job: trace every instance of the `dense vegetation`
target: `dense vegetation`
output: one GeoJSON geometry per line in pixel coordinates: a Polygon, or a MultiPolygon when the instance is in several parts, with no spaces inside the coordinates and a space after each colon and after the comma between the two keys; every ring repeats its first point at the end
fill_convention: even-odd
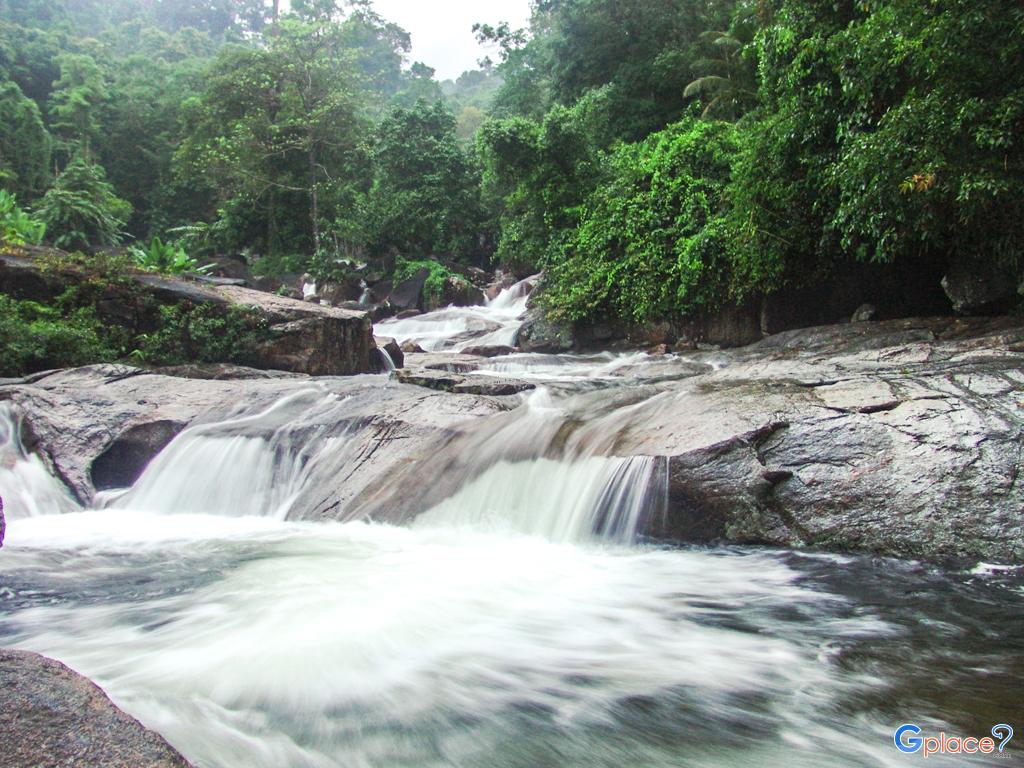
{"type": "MultiPolygon", "coordinates": [[[[820,281],[839,265],[856,261],[924,265],[938,278],[953,261],[1016,265],[1024,246],[1024,5],[997,0],[533,0],[529,29],[479,25],[477,35],[495,46],[497,61],[441,84],[428,66],[409,62],[410,37],[363,1],[293,0],[287,13],[270,0],[0,0],[0,186],[0,234],[9,245],[45,240],[62,248],[89,250],[129,243],[142,264],[171,271],[194,268],[216,253],[243,253],[258,271],[340,276],[351,262],[374,260],[390,268],[432,258],[546,273],[545,305],[567,319],[661,319],[778,288],[820,281]]],[[[49,323],[46,314],[20,307],[25,322],[49,323]]]]}

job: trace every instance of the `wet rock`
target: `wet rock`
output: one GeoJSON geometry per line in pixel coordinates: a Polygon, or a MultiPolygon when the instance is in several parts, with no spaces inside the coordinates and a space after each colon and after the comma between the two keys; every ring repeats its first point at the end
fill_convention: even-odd
{"type": "Polygon", "coordinates": [[[304,378],[302,375],[283,371],[266,370],[230,364],[187,364],[176,366],[159,367],[152,370],[154,374],[166,376],[191,379],[231,381],[235,380],[304,378]]]}
{"type": "Polygon", "coordinates": [[[509,355],[515,353],[516,349],[512,347],[499,345],[494,345],[486,346],[474,346],[466,347],[461,350],[461,354],[489,358],[509,355]]]}
{"type": "Polygon", "coordinates": [[[302,396],[290,421],[297,429],[321,439],[344,436],[344,449],[321,466],[291,512],[294,518],[343,520],[368,486],[382,493],[395,469],[418,457],[426,456],[469,421],[508,409],[507,405],[485,397],[468,394],[452,394],[393,383],[382,385],[378,377],[325,377],[312,380],[303,376],[222,379],[172,377],[119,365],[101,365],[49,373],[32,383],[0,388],[0,399],[9,400],[23,419],[25,449],[36,453],[82,504],[90,503],[95,494],[92,467],[120,438],[155,422],[172,422],[188,426],[236,417],[239,412],[257,413],[284,399],[302,396]],[[321,398],[344,404],[335,420],[315,417],[313,423],[303,424],[303,409],[321,398]]]}
{"type": "Polygon", "coordinates": [[[94,766],[108,768],[189,768],[189,763],[161,737],[116,707],[99,687],[59,662],[26,651],[0,650],[0,745],[0,763],[7,768],[62,768],[66,766],[94,766]]]}
{"type": "Polygon", "coordinates": [[[389,303],[394,307],[402,311],[412,309],[423,310],[423,288],[430,275],[430,271],[423,267],[414,273],[411,277],[395,285],[388,298],[389,303]]]}
{"type": "Polygon", "coordinates": [[[402,349],[393,338],[382,338],[374,338],[378,348],[383,350],[388,354],[396,368],[400,368],[404,367],[404,353],[402,349]]]}
{"type": "Polygon", "coordinates": [[[574,333],[571,324],[555,322],[547,318],[539,308],[530,308],[516,338],[514,345],[524,352],[560,353],[572,350],[575,344],[574,333]]]}
{"type": "Polygon", "coordinates": [[[183,421],[157,420],[135,425],[118,436],[92,464],[90,470],[90,477],[93,487],[98,491],[130,487],[141,475],[146,466],[186,427],[183,421]]]}
{"type": "Polygon", "coordinates": [[[0,496],[0,547],[2,547],[5,535],[6,526],[6,522],[4,514],[3,501],[2,496],[0,496]]]}
{"type": "Polygon", "coordinates": [[[409,341],[401,345],[401,349],[403,353],[408,354],[421,354],[426,352],[419,345],[411,341],[409,341]]]}
{"type": "Polygon", "coordinates": [[[1017,480],[1024,472],[1024,355],[1012,349],[1024,336],[1024,319],[974,320],[938,319],[844,325],[790,332],[744,349],[717,354],[724,368],[692,379],[637,408],[618,449],[636,454],[669,456],[670,512],[652,533],[686,541],[725,541],[878,553],[925,559],[965,558],[1024,563],[1024,486],[1017,480]]]}
{"type": "Polygon", "coordinates": [[[415,309],[410,309],[397,313],[396,318],[400,320],[405,319],[416,317],[422,314],[421,310],[415,309]]]}
{"type": "Polygon", "coordinates": [[[494,377],[468,377],[450,372],[426,369],[412,371],[407,369],[398,372],[398,377],[401,382],[431,389],[452,393],[497,396],[511,395],[535,389],[536,385],[529,382],[511,379],[502,379],[494,377]]]}

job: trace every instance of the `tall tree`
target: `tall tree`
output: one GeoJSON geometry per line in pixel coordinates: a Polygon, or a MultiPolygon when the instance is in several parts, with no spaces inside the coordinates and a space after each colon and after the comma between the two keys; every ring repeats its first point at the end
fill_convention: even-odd
{"type": "Polygon", "coordinates": [[[62,148],[69,154],[76,151],[81,153],[86,162],[91,161],[93,143],[100,130],[100,111],[110,97],[103,71],[90,55],[66,53],[58,57],[60,77],[53,85],[53,91],[50,97],[50,110],[53,128],[62,141],[62,148]]]}

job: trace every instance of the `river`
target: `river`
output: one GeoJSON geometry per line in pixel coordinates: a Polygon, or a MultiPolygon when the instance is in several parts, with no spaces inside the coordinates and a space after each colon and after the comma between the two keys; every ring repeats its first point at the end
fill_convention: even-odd
{"type": "MultiPolygon", "coordinates": [[[[402,525],[289,521],[289,506],[313,475],[309,469],[344,436],[304,445],[286,427],[301,413],[322,422],[345,410],[345,402],[310,389],[275,406],[187,429],[153,462],[131,490],[104,494],[91,509],[81,509],[17,440],[16,413],[0,412],[0,485],[10,522],[0,558],[0,645],[44,652],[99,682],[121,707],[162,734],[197,766],[227,768],[455,766],[508,767],[902,766],[912,759],[893,746],[894,729],[915,722],[927,732],[985,737],[995,723],[1021,723],[1024,668],[1024,572],[978,563],[949,568],[891,559],[745,547],[682,547],[643,538],[644,519],[660,506],[658,457],[617,458],[599,438],[580,439],[556,456],[523,448],[557,440],[548,411],[574,398],[622,391],[666,363],[636,353],[583,356],[513,355],[492,360],[479,375],[515,373],[541,385],[515,410],[481,425],[467,463],[487,461],[430,509],[402,525]]],[[[439,352],[457,352],[471,344],[510,344],[525,307],[526,291],[517,286],[485,308],[450,309],[378,326],[377,332],[439,352]]],[[[931,765],[1007,765],[1009,755],[929,757],[931,765]]],[[[628,405],[600,418],[628,419],[628,405]]]]}

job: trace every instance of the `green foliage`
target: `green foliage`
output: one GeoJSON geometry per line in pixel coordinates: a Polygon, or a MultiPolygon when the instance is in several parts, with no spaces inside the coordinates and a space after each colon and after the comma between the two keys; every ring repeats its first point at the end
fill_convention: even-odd
{"type": "Polygon", "coordinates": [[[131,205],[115,195],[112,185],[106,182],[104,170],[80,157],[71,162],[44,197],[38,209],[38,214],[54,244],[59,248],[78,249],[116,245],[121,241],[123,228],[131,212],[131,205]]]}
{"type": "Polygon", "coordinates": [[[20,196],[24,200],[31,200],[42,193],[49,179],[50,137],[44,125],[40,111],[36,104],[25,96],[15,82],[0,83],[0,187],[20,196]]]}
{"type": "Polygon", "coordinates": [[[620,146],[606,160],[606,179],[587,197],[579,224],[564,240],[560,251],[549,261],[544,302],[554,315],[573,320],[612,317],[643,321],[674,316],[700,305],[721,300],[729,271],[730,234],[725,197],[737,145],[735,128],[726,123],[714,123],[690,119],[674,125],[640,143],[620,146]]]}
{"type": "Polygon", "coordinates": [[[63,312],[56,306],[48,306],[29,301],[18,301],[0,293],[0,377],[16,377],[39,371],[115,360],[120,352],[103,337],[103,329],[92,308],[86,307],[63,312]]]}
{"type": "Polygon", "coordinates": [[[410,278],[422,269],[427,269],[429,273],[423,288],[424,298],[435,304],[441,300],[446,283],[454,276],[445,265],[433,260],[410,260],[397,258],[393,280],[396,285],[401,282],[410,278]]]}
{"type": "Polygon", "coordinates": [[[173,365],[195,362],[204,363],[227,362],[242,365],[253,364],[256,360],[258,347],[269,339],[269,330],[266,320],[256,309],[231,306],[225,309],[211,304],[192,305],[186,303],[160,308],[160,327],[156,332],[140,339],[133,357],[149,364],[160,365],[173,365]]]}
{"type": "Polygon", "coordinates": [[[1012,262],[1024,249],[1024,71],[1024,8],[1010,8],[997,0],[950,0],[828,4],[812,0],[785,0],[756,38],[763,106],[738,172],[734,200],[744,228],[752,275],[770,276],[769,282],[813,282],[841,258],[880,262],[946,263],[963,258],[1012,262]]]}
{"type": "Polygon", "coordinates": [[[64,139],[64,148],[80,151],[86,161],[90,160],[93,142],[100,130],[98,116],[100,110],[109,97],[104,75],[96,61],[87,54],[65,53],[56,58],[60,71],[60,78],[56,81],[50,98],[50,108],[53,129],[64,139]]]}
{"type": "Polygon", "coordinates": [[[427,255],[444,251],[464,258],[472,254],[479,229],[479,203],[475,180],[470,163],[457,138],[454,117],[441,102],[430,103],[420,100],[412,108],[396,108],[389,112],[377,127],[371,153],[372,164],[375,170],[373,184],[368,194],[367,213],[370,224],[370,251],[380,253],[391,248],[410,255],[427,255]]]}
{"type": "Polygon", "coordinates": [[[17,205],[16,196],[0,189],[0,243],[15,246],[28,244],[37,245],[42,242],[46,229],[45,224],[37,220],[17,205]]]}
{"type": "Polygon", "coordinates": [[[144,247],[135,246],[130,249],[137,266],[147,271],[174,274],[202,271],[196,259],[188,255],[183,247],[174,243],[165,243],[158,237],[154,237],[149,244],[144,247]]]}

